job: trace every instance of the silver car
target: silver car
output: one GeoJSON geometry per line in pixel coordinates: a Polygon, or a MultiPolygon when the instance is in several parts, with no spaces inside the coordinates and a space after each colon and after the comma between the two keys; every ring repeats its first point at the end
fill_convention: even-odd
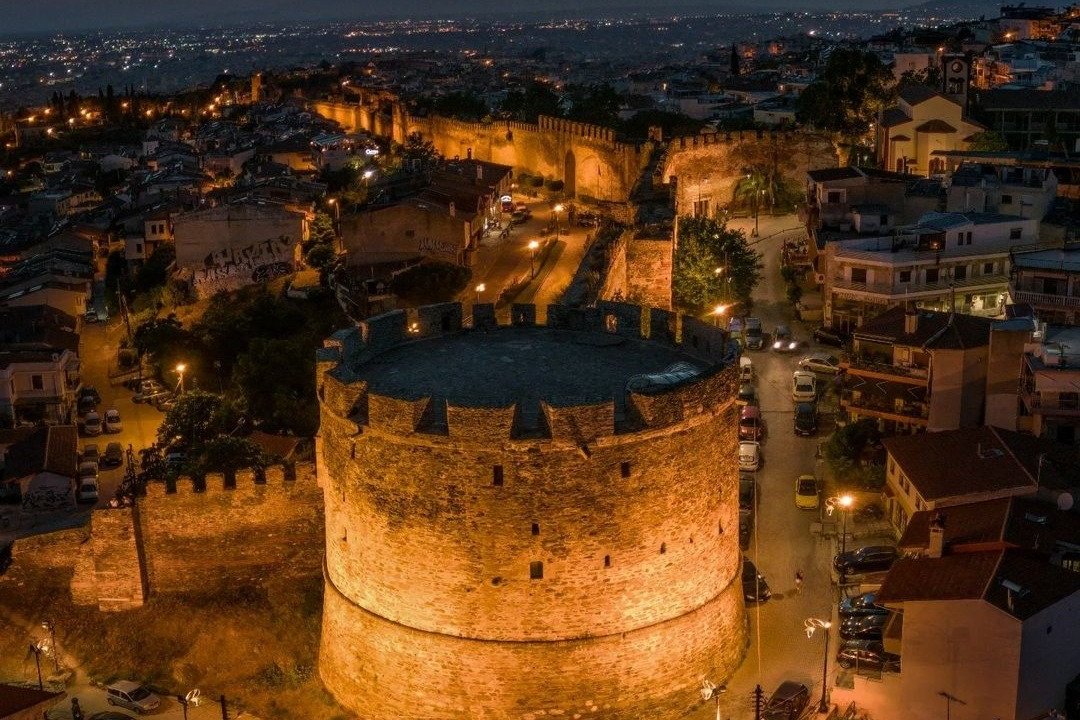
{"type": "Polygon", "coordinates": [[[117,681],[106,688],[108,703],[112,705],[126,708],[141,714],[152,712],[160,706],[161,700],[158,696],[141,684],[130,681],[117,681]]]}

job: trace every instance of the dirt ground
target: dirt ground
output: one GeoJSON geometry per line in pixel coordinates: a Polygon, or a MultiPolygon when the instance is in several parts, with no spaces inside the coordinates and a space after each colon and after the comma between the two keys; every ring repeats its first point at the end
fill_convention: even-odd
{"type": "Polygon", "coordinates": [[[105,613],[72,604],[67,585],[71,572],[52,568],[20,567],[17,561],[0,580],[0,682],[36,683],[34,656],[27,650],[30,643],[48,636],[41,623],[47,619],[54,624],[63,673],[56,677],[51,657],[41,657],[45,678],[65,682],[71,692],[81,686],[105,684],[118,679],[136,679],[169,696],[198,686],[205,698],[226,694],[231,706],[263,719],[304,717],[332,720],[350,718],[321,687],[315,672],[322,599],[322,582],[319,578],[226,597],[155,597],[143,608],[121,613],[105,613]]]}

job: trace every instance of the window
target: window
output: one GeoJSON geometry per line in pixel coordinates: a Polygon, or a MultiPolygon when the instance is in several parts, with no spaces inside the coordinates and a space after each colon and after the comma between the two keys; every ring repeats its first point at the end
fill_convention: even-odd
{"type": "Polygon", "coordinates": [[[828,192],[826,202],[830,204],[837,204],[843,202],[844,195],[843,191],[833,190],[828,192]]]}
{"type": "Polygon", "coordinates": [[[631,462],[622,462],[620,469],[621,473],[621,477],[625,478],[629,478],[631,474],[631,462]]]}
{"type": "Polygon", "coordinates": [[[916,510],[921,511],[925,509],[925,505],[921,497],[916,497],[916,510]]]}
{"type": "Polygon", "coordinates": [[[659,554],[665,554],[666,552],[666,543],[661,543],[659,552],[661,553],[659,554]]]}
{"type": "Polygon", "coordinates": [[[531,529],[532,531],[532,535],[537,537],[540,533],[540,527],[538,523],[532,523],[531,529]]]}
{"type": "Polygon", "coordinates": [[[405,231],[405,237],[411,238],[415,236],[415,231],[410,229],[405,231]]]}
{"type": "Polygon", "coordinates": [[[1011,228],[1010,231],[1009,238],[1013,240],[1017,240],[1022,238],[1022,228],[1011,228]]]}
{"type": "Polygon", "coordinates": [[[970,246],[973,242],[973,234],[970,230],[966,234],[966,244],[970,246]]]}
{"type": "Polygon", "coordinates": [[[43,375],[33,375],[31,378],[31,382],[33,390],[43,390],[43,375]]]}
{"type": "Polygon", "coordinates": [[[613,314],[609,314],[605,316],[605,328],[607,332],[612,333],[617,332],[618,328],[618,321],[617,317],[613,314]]]}
{"type": "Polygon", "coordinates": [[[852,268],[851,273],[851,281],[854,283],[866,283],[867,279],[867,270],[864,268],[852,268]]]}
{"type": "Polygon", "coordinates": [[[912,270],[903,270],[899,272],[899,283],[911,283],[912,270]]]}
{"type": "Polygon", "coordinates": [[[926,283],[935,283],[939,281],[939,268],[928,268],[926,271],[926,283]]]}
{"type": "Polygon", "coordinates": [[[143,252],[143,244],[141,243],[136,243],[136,247],[135,250],[136,254],[142,254],[143,252]]]}
{"type": "Polygon", "coordinates": [[[502,486],[504,481],[503,466],[499,465],[495,465],[493,468],[493,486],[502,486]]]}
{"type": "Polygon", "coordinates": [[[982,270],[983,275],[990,275],[994,273],[995,268],[995,264],[992,262],[984,262],[982,270]]]}
{"type": "Polygon", "coordinates": [[[604,558],[604,567],[606,568],[610,568],[611,566],[611,559],[610,555],[605,555],[604,558]]]}
{"type": "Polygon", "coordinates": [[[543,561],[534,561],[530,563],[529,571],[531,580],[536,580],[543,579],[543,561]]]}
{"type": "Polygon", "coordinates": [[[965,280],[967,277],[967,266],[957,266],[953,268],[953,278],[956,280],[965,280]]]}
{"type": "Polygon", "coordinates": [[[964,233],[962,232],[958,232],[957,235],[957,245],[960,246],[964,245],[964,233]]]}
{"type": "Polygon", "coordinates": [[[1012,196],[1004,193],[1001,197],[1001,204],[1012,204],[1013,200],[1012,196]]]}

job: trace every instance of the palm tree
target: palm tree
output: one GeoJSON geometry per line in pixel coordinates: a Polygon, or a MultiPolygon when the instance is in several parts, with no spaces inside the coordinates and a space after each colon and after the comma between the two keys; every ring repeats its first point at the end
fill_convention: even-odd
{"type": "Polygon", "coordinates": [[[767,204],[770,208],[775,206],[777,190],[777,180],[768,173],[758,168],[748,170],[735,186],[733,199],[735,203],[748,208],[754,213],[755,225],[752,236],[758,236],[758,225],[760,209],[763,204],[767,204]]]}

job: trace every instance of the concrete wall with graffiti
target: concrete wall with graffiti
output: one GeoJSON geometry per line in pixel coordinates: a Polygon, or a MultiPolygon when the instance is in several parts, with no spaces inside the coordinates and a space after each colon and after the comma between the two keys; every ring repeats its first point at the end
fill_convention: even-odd
{"type": "Polygon", "coordinates": [[[467,250],[469,239],[484,220],[473,214],[456,213],[452,216],[443,208],[427,206],[423,203],[404,203],[344,217],[341,222],[342,240],[349,265],[362,265],[424,257],[459,264],[468,264],[467,250]]]}
{"type": "Polygon", "coordinates": [[[240,203],[182,215],[177,218],[174,225],[177,265],[191,280],[196,293],[202,297],[256,283],[262,283],[296,271],[301,243],[307,239],[308,229],[306,214],[279,207],[254,203],[240,203]]]}

